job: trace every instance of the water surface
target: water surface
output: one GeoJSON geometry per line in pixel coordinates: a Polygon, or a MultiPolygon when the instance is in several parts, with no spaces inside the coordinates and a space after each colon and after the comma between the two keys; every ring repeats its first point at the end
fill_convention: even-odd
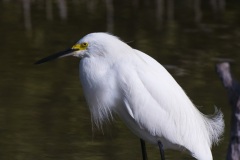
{"type": "MultiPolygon", "coordinates": [[[[240,59],[239,51],[240,47],[240,5],[238,1],[213,0],[209,1],[203,0],[184,0],[180,2],[170,0],[166,2],[162,0],[135,0],[131,1],[125,0],[119,1],[107,0],[103,1],[99,0],[74,0],[70,1],[62,0],[37,0],[33,1],[29,0],[16,1],[12,0],[0,0],[0,31],[1,35],[0,44],[1,51],[0,58],[0,92],[0,160],[7,160],[96,160],[106,160],[141,159],[140,144],[138,138],[130,132],[118,118],[111,124],[104,127],[103,132],[92,128],[90,116],[82,91],[78,76],[78,67],[79,59],[71,57],[36,66],[32,64],[38,59],[72,46],[81,37],[91,32],[109,32],[116,35],[133,47],[143,51],[155,58],[168,69],[190,97],[203,113],[210,114],[214,112],[214,106],[218,106],[224,112],[226,127],[223,139],[219,145],[213,147],[213,153],[214,159],[225,159],[229,137],[230,116],[231,112],[226,93],[215,72],[216,59],[226,58],[234,61],[233,70],[234,76],[240,80],[238,66],[240,59]]],[[[189,155],[176,151],[166,151],[166,156],[168,160],[193,159],[189,155]]],[[[158,149],[147,143],[149,159],[154,160],[160,159],[158,149]]]]}

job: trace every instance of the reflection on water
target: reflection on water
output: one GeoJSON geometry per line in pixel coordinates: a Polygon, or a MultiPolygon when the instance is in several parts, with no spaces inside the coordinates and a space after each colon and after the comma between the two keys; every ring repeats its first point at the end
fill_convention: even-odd
{"type": "MultiPolygon", "coordinates": [[[[148,7],[155,7],[150,9],[155,12],[155,18],[153,17],[157,23],[157,27],[160,28],[164,21],[171,22],[173,21],[178,17],[174,14],[177,7],[182,5],[192,11],[193,15],[192,19],[197,25],[201,25],[202,21],[203,12],[202,5],[207,2],[203,2],[200,0],[192,0],[194,1],[185,0],[181,5],[177,3],[176,5],[174,0],[163,1],[165,0],[156,0],[151,2],[147,1],[133,0],[133,2],[129,4],[129,8],[133,7],[135,10],[149,9],[148,7]]],[[[53,4],[58,6],[59,17],[63,20],[67,19],[68,15],[68,10],[71,10],[72,6],[68,5],[65,0],[58,0],[53,2],[52,0],[47,0],[43,2],[46,4],[41,3],[37,4],[37,5],[42,6],[46,13],[46,17],[49,21],[53,19],[53,8],[54,10],[53,4]]],[[[118,6],[115,1],[115,6],[113,0],[103,0],[106,2],[102,4],[105,5],[102,9],[104,9],[106,13],[106,24],[108,32],[113,32],[114,24],[114,7],[118,6]]],[[[31,6],[36,5],[32,0],[23,0],[22,2],[24,14],[24,22],[26,30],[31,30],[32,26],[31,13],[31,6]]],[[[79,7],[79,11],[84,6],[90,12],[96,14],[96,9],[100,2],[97,0],[84,1],[79,0],[79,1],[76,0],[70,3],[76,7],[79,7]]],[[[224,13],[226,4],[225,5],[225,0],[210,0],[208,5],[213,13],[213,15],[218,16],[218,14],[224,13]]],[[[188,18],[190,17],[185,17],[188,18]]]]}
{"type": "MultiPolygon", "coordinates": [[[[227,148],[230,122],[229,118],[230,110],[225,92],[214,70],[215,60],[219,58],[227,58],[235,61],[235,75],[239,75],[238,64],[240,57],[239,51],[240,43],[239,2],[232,0],[227,2],[223,0],[184,0],[180,2],[173,0],[166,1],[162,0],[136,0],[130,1],[124,0],[120,1],[108,0],[75,0],[71,1],[61,0],[48,0],[44,1],[36,0],[24,0],[20,1],[6,0],[0,0],[0,26],[1,40],[0,69],[1,73],[0,86],[0,159],[18,160],[35,159],[44,160],[107,159],[141,159],[139,140],[118,120],[104,129],[104,136],[101,131],[92,130],[89,112],[83,96],[78,77],[78,59],[70,57],[39,66],[31,65],[37,60],[45,56],[73,45],[78,39],[90,32],[107,31],[116,34],[133,47],[148,53],[164,65],[173,75],[197,105],[202,106],[200,110],[207,114],[213,113],[213,105],[220,107],[225,114],[226,129],[223,140],[218,147],[213,147],[213,159],[225,159],[227,148]]],[[[167,151],[167,159],[193,159],[186,154],[174,151],[167,151]]],[[[147,144],[150,159],[159,159],[159,152],[154,146],[147,144]]]]}

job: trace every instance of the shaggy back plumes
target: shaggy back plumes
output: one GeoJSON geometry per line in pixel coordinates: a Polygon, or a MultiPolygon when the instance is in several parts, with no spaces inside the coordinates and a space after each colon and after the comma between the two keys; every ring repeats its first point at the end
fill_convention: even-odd
{"type": "Polygon", "coordinates": [[[224,126],[223,115],[221,111],[216,108],[215,107],[215,112],[214,114],[210,116],[206,116],[204,115],[205,124],[207,128],[209,134],[209,138],[211,143],[210,146],[213,144],[217,144],[219,142],[220,138],[222,135],[224,130],[224,126]]]}

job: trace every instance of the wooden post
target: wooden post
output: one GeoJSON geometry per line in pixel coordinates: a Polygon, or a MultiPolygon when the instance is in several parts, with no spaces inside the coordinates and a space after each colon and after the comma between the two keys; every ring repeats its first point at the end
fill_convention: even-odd
{"type": "Polygon", "coordinates": [[[234,79],[233,78],[230,69],[230,64],[227,62],[223,62],[216,65],[217,71],[218,74],[224,86],[227,90],[229,98],[230,103],[232,107],[231,122],[231,129],[230,140],[227,155],[227,160],[240,160],[240,84],[234,79]]]}

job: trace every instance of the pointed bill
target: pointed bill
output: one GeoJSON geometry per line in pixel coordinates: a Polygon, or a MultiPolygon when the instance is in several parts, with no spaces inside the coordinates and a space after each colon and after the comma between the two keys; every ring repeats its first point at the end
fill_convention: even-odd
{"type": "Polygon", "coordinates": [[[72,48],[68,49],[64,51],[59,52],[44,58],[39,60],[40,61],[38,61],[33,64],[40,64],[44,63],[48,61],[51,61],[55,59],[60,58],[67,56],[73,55],[74,52],[78,50],[78,49],[77,49],[72,48]]]}

